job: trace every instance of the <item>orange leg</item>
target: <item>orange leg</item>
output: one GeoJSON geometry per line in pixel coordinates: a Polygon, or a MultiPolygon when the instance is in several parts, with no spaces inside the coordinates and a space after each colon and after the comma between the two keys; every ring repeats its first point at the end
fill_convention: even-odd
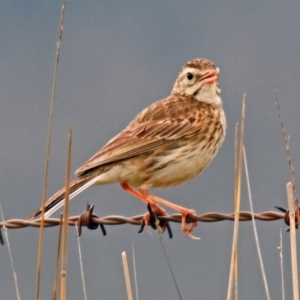
{"type": "MultiPolygon", "coordinates": [[[[179,205],[173,203],[164,199],[158,197],[148,193],[146,190],[143,190],[137,191],[129,186],[127,183],[122,183],[121,186],[123,189],[132,195],[136,197],[142,201],[148,204],[149,203],[153,209],[156,214],[161,215],[167,215],[164,209],[157,205],[157,203],[164,205],[168,207],[181,213],[182,215],[182,230],[185,234],[191,238],[196,239],[198,239],[191,234],[191,232],[196,225],[197,227],[197,221],[192,223],[190,226],[187,226],[186,219],[188,215],[195,216],[196,214],[194,210],[188,209],[179,205]]],[[[145,217],[145,222],[147,221],[149,224],[149,215],[145,217]]]]}
{"type": "Polygon", "coordinates": [[[191,233],[195,226],[196,227],[198,222],[197,221],[193,222],[189,227],[186,222],[186,218],[190,215],[195,217],[196,213],[195,210],[189,209],[186,208],[156,196],[151,194],[148,194],[148,198],[155,202],[166,206],[181,213],[182,215],[182,223],[181,227],[183,232],[188,236],[191,238],[196,239],[200,239],[196,237],[194,237],[191,233]]]}
{"type": "MultiPolygon", "coordinates": [[[[153,201],[146,196],[148,195],[138,191],[137,191],[131,187],[126,183],[122,183],[120,184],[122,188],[122,189],[134,196],[145,203],[150,205],[153,212],[157,215],[164,216],[168,216],[168,214],[166,212],[166,211],[153,201]]],[[[149,212],[144,215],[144,218],[145,224],[148,228],[150,218],[150,214],[149,212]]],[[[167,223],[161,227],[162,232],[164,232],[167,227],[167,223]]]]}

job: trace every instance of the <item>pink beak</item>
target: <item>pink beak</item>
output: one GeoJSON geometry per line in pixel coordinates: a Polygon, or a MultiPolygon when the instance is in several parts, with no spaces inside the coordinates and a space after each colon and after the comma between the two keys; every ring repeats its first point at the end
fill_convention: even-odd
{"type": "Polygon", "coordinates": [[[216,70],[209,71],[209,72],[202,77],[201,77],[199,81],[203,83],[204,84],[211,84],[217,81],[219,72],[219,71],[218,67],[216,70]]]}

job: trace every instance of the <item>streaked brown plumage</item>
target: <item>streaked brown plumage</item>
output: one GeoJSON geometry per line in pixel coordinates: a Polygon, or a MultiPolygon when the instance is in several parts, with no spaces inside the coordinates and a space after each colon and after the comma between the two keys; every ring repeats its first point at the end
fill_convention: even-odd
{"type": "MultiPolygon", "coordinates": [[[[119,182],[122,188],[146,203],[150,203],[155,208],[159,214],[167,214],[156,204],[159,203],[168,206],[182,213],[183,217],[182,229],[188,236],[195,225],[187,227],[185,223],[186,216],[195,212],[154,196],[146,191],[151,188],[159,188],[175,186],[185,182],[199,174],[206,168],[216,155],[225,138],[226,124],[218,83],[218,77],[219,71],[212,62],[204,59],[194,59],[183,66],[174,85],[171,95],[150,105],[137,115],[127,127],[110,141],[75,172],[79,176],[70,184],[71,198],[75,196],[88,187],[94,184],[105,184],[119,182]],[[138,187],[139,191],[133,189],[132,187],[138,187]]],[[[45,207],[47,216],[62,205],[65,194],[64,187],[48,200],[45,207]]],[[[32,216],[35,217],[41,213],[41,208],[32,216]]]]}

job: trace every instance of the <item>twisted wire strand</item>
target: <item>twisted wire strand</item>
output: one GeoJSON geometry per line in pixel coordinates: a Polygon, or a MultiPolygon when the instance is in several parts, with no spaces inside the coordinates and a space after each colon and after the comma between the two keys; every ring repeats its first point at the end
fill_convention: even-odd
{"type": "MultiPolygon", "coordinates": [[[[116,215],[112,215],[103,217],[95,217],[93,214],[92,221],[93,223],[105,225],[119,225],[126,224],[139,225],[140,227],[144,215],[138,215],[129,217],[116,215]]],[[[211,212],[196,216],[190,216],[187,218],[187,222],[197,221],[204,222],[215,222],[227,220],[234,221],[234,213],[225,214],[221,213],[211,212]]],[[[27,227],[40,227],[41,221],[40,219],[33,220],[11,219],[0,223],[0,228],[5,227],[12,229],[22,228],[27,227]]],[[[267,211],[254,214],[254,218],[258,220],[265,221],[273,221],[286,218],[286,213],[271,211],[267,211]]],[[[181,214],[174,214],[169,216],[157,216],[157,219],[160,220],[172,222],[181,223],[181,214]]],[[[48,218],[44,220],[44,227],[52,227],[60,225],[60,219],[56,218],[48,218]]],[[[244,211],[240,212],[239,221],[249,221],[253,218],[251,212],[244,211]]],[[[80,215],[76,216],[68,217],[68,226],[75,226],[80,217],[80,215]]]]}

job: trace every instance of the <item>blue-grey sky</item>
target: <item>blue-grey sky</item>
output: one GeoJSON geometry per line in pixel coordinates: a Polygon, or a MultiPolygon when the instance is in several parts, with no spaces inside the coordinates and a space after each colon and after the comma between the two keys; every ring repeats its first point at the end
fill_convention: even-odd
{"type": "MultiPolygon", "coordinates": [[[[298,180],[300,163],[297,155],[300,147],[299,119],[300,71],[300,4],[296,1],[179,1],[92,1],[69,1],[66,8],[64,30],[58,74],[57,96],[55,101],[53,133],[48,190],[49,197],[64,184],[68,126],[73,125],[73,155],[72,170],[76,169],[112,137],[125,127],[138,112],[151,103],[169,94],[181,66],[190,59],[202,57],[212,60],[220,69],[220,82],[228,126],[226,140],[216,159],[202,175],[177,188],[151,191],[158,195],[195,210],[199,214],[212,211],[228,213],[232,211],[234,178],[234,128],[240,117],[243,92],[247,93],[246,134],[245,141],[255,211],[273,210],[274,205],[286,206],[286,184],[289,180],[289,171],[272,86],[276,84],[286,128],[290,138],[292,159],[298,180]]],[[[39,207],[41,199],[52,80],[61,1],[31,1],[1,1],[0,8],[0,199],[5,219],[25,218],[39,207]]],[[[121,252],[126,250],[132,272],[131,248],[134,243],[136,258],[139,299],[178,299],[157,232],[137,234],[138,227],[128,225],[107,227],[108,236],[102,237],[100,231],[90,232],[84,229],[81,240],[88,299],[126,299],[121,259],[121,252]]],[[[183,299],[225,299],[227,290],[233,223],[229,222],[200,223],[193,233],[202,239],[196,242],[182,235],[179,224],[172,224],[174,238],[170,241],[165,233],[163,239],[183,299]]],[[[71,216],[84,211],[87,201],[95,205],[95,213],[99,215],[121,215],[130,216],[143,213],[147,210],[142,203],[123,192],[117,185],[91,187],[71,202],[71,216]]],[[[9,230],[10,243],[22,299],[33,299],[35,294],[35,278],[38,230],[33,228],[9,230]]],[[[265,299],[251,222],[241,223],[239,244],[240,262],[240,299],[265,299]]],[[[287,226],[281,221],[257,223],[260,242],[272,299],[281,299],[279,252],[279,231],[287,226]]],[[[45,230],[44,264],[42,270],[41,299],[50,299],[55,263],[58,227],[45,230]]],[[[77,244],[74,228],[70,228],[68,271],[68,299],[83,299],[79,267],[77,244]]],[[[1,247],[0,299],[15,299],[13,279],[6,247],[1,247]]],[[[292,299],[288,234],[283,232],[283,249],[286,290],[286,299],[292,299]]],[[[244,183],[242,198],[242,210],[250,210],[244,183]]]]}

